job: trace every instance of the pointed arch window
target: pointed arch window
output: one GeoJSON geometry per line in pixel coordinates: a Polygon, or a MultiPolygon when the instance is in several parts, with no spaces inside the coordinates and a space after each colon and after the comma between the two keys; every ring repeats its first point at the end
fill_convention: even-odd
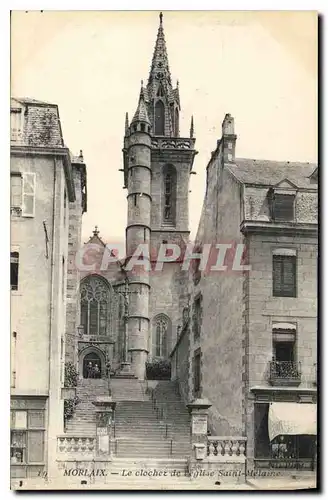
{"type": "Polygon", "coordinates": [[[95,276],[90,276],[81,282],[80,291],[81,320],[81,324],[84,328],[84,334],[89,335],[107,335],[109,330],[109,323],[110,319],[109,314],[110,297],[109,288],[103,279],[95,276]]]}
{"type": "Polygon", "coordinates": [[[158,97],[162,97],[164,96],[164,92],[163,87],[161,84],[158,89],[157,94],[158,97]]]}
{"type": "Polygon", "coordinates": [[[155,105],[155,135],[165,135],[165,110],[164,105],[162,100],[158,100],[155,105]]]}
{"type": "Polygon", "coordinates": [[[170,166],[164,168],[163,174],[164,178],[164,210],[163,217],[164,223],[174,224],[175,220],[176,198],[176,171],[174,167],[170,166]]]}
{"type": "Polygon", "coordinates": [[[160,314],[154,318],[153,329],[153,340],[152,351],[153,357],[162,357],[166,358],[168,355],[168,346],[170,325],[170,321],[168,317],[164,314],[160,314]]]}

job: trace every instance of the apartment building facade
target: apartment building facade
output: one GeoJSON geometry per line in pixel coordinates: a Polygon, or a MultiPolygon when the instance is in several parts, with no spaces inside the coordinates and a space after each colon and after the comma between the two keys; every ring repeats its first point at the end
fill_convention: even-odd
{"type": "Polygon", "coordinates": [[[179,381],[181,393],[188,399],[207,398],[212,404],[209,413],[209,424],[211,433],[218,436],[242,436],[247,438],[247,462],[250,467],[276,467],[313,469],[316,458],[316,411],[317,317],[317,265],[318,245],[317,230],[318,170],[315,164],[245,159],[235,157],[236,138],[233,117],[226,115],[222,125],[222,135],[207,167],[207,185],[202,213],[196,240],[196,247],[199,252],[207,245],[220,245],[206,266],[198,265],[191,270],[189,307],[185,310],[178,341],[171,355],[173,374],[179,381]]]}
{"type": "Polygon", "coordinates": [[[29,99],[11,98],[11,160],[10,169],[11,191],[11,413],[11,477],[21,480],[47,474],[49,465],[55,462],[57,435],[63,431],[63,402],[61,393],[64,377],[65,341],[69,248],[71,216],[78,200],[80,213],[84,210],[81,201],[81,193],[76,192],[76,179],[85,177],[85,166],[82,156],[74,158],[64,144],[57,105],[29,99]]]}

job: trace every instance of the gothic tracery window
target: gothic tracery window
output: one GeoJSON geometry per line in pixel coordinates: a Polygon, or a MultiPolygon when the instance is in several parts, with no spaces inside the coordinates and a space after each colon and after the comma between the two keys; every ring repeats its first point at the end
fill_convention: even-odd
{"type": "Polygon", "coordinates": [[[152,351],[154,357],[168,357],[168,336],[170,325],[170,321],[168,317],[162,314],[159,315],[154,318],[153,329],[153,347],[152,351]]]}
{"type": "Polygon", "coordinates": [[[80,291],[81,317],[81,323],[84,328],[84,333],[87,335],[107,335],[109,328],[109,306],[110,298],[109,289],[104,280],[96,276],[90,276],[81,282],[80,291]]]}
{"type": "Polygon", "coordinates": [[[165,111],[163,102],[160,100],[158,100],[155,105],[155,135],[165,135],[165,111]]]}

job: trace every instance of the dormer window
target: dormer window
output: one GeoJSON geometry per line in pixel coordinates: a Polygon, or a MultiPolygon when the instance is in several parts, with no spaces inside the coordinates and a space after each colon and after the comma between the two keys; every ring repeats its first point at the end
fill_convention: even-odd
{"type": "Polygon", "coordinates": [[[22,133],[22,118],[23,114],[21,108],[11,108],[11,139],[12,141],[16,141],[20,140],[22,133]]]}
{"type": "Polygon", "coordinates": [[[293,221],[295,217],[295,193],[276,193],[275,191],[273,199],[273,219],[276,221],[293,221]]]}

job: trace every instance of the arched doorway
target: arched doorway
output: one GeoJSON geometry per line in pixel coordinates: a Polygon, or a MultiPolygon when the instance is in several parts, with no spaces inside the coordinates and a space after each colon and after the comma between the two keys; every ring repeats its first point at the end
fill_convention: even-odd
{"type": "Polygon", "coordinates": [[[95,353],[93,352],[86,355],[83,360],[83,378],[101,378],[101,367],[102,369],[100,357],[95,353]]]}
{"type": "Polygon", "coordinates": [[[102,378],[106,377],[106,366],[105,355],[101,350],[94,346],[90,346],[81,351],[79,355],[79,371],[80,375],[83,379],[88,378],[102,378]],[[93,370],[90,369],[92,366],[93,370]]]}

